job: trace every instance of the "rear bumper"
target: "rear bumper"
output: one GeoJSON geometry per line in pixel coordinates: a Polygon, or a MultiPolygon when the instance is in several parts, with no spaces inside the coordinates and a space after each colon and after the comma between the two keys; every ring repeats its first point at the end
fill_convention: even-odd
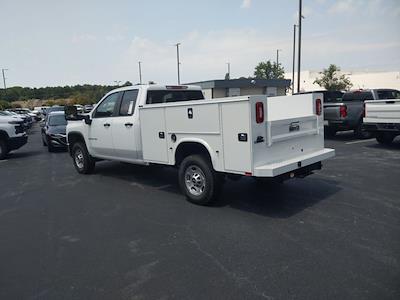
{"type": "MultiPolygon", "coordinates": [[[[335,155],[335,150],[326,148],[322,150],[311,153],[287,160],[276,163],[269,164],[261,166],[255,168],[253,175],[256,177],[274,177],[295,171],[294,174],[296,177],[296,170],[298,174],[304,168],[311,165],[316,164],[335,155]]],[[[314,169],[318,169],[317,165],[314,169]]]]}
{"type": "Polygon", "coordinates": [[[363,129],[366,131],[371,132],[387,132],[400,134],[400,123],[364,123],[363,125],[363,129]]]}
{"type": "Polygon", "coordinates": [[[27,135],[22,135],[24,136],[17,137],[13,137],[8,139],[7,146],[10,151],[13,150],[19,149],[20,148],[27,143],[28,137],[27,135]]]}
{"type": "Polygon", "coordinates": [[[349,130],[354,129],[355,125],[354,123],[348,120],[325,120],[325,124],[324,125],[328,127],[333,128],[340,131],[341,130],[349,130]]]}

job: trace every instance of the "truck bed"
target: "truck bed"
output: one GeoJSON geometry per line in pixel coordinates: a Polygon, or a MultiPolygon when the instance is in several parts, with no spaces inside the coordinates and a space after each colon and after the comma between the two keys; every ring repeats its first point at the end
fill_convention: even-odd
{"type": "Polygon", "coordinates": [[[385,100],[365,101],[365,114],[364,123],[400,123],[400,99],[388,99],[390,100],[385,100]]]}

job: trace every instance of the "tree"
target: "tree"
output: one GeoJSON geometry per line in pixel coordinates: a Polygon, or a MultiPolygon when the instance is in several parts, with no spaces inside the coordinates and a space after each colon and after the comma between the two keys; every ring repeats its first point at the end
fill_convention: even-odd
{"type": "Polygon", "coordinates": [[[353,85],[348,77],[347,78],[345,74],[340,74],[341,68],[333,64],[331,64],[327,69],[323,69],[323,71],[319,73],[322,74],[322,78],[317,78],[314,82],[314,84],[317,84],[322,87],[329,91],[334,91],[349,90],[353,85]]]}
{"type": "Polygon", "coordinates": [[[254,74],[255,78],[262,79],[284,79],[284,69],[281,64],[277,64],[276,62],[271,63],[271,61],[269,60],[265,62],[260,62],[255,68],[254,74]]]}

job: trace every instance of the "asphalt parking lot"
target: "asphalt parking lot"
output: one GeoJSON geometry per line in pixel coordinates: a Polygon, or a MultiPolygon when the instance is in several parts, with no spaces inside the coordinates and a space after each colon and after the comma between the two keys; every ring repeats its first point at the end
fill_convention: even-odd
{"type": "Polygon", "coordinates": [[[95,174],[85,176],[77,174],[67,152],[49,153],[41,143],[39,129],[36,125],[31,131],[28,144],[0,163],[0,299],[271,299],[400,299],[400,140],[390,147],[379,146],[374,140],[358,141],[350,134],[343,134],[326,142],[326,146],[336,148],[336,157],[324,163],[323,170],[304,179],[294,179],[282,185],[260,185],[248,177],[236,182],[227,181],[218,204],[213,207],[202,207],[189,204],[179,192],[174,169],[158,167],[143,167],[111,162],[98,163],[95,174]]]}

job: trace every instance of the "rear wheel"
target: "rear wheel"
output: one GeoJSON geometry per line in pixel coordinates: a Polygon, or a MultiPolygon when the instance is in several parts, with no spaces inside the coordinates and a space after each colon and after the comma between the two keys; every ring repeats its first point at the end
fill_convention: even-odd
{"type": "Polygon", "coordinates": [[[388,145],[392,143],[395,136],[389,133],[378,133],[377,137],[376,135],[376,140],[381,144],[388,145]]]}
{"type": "Polygon", "coordinates": [[[78,142],[73,145],[72,150],[72,156],[74,165],[77,171],[82,174],[88,174],[92,173],[95,167],[95,160],[90,156],[84,143],[78,142]]]}
{"type": "Polygon", "coordinates": [[[182,191],[190,202],[200,205],[210,205],[215,201],[220,191],[221,183],[220,177],[213,169],[211,164],[204,156],[198,155],[192,155],[185,158],[180,165],[178,176],[180,186],[182,191]]]}
{"type": "Polygon", "coordinates": [[[7,146],[4,140],[0,139],[0,160],[4,159],[6,156],[8,152],[7,146]]]}
{"type": "Polygon", "coordinates": [[[328,137],[333,137],[335,136],[337,132],[336,129],[329,127],[325,127],[324,130],[325,135],[328,137]]]}
{"type": "Polygon", "coordinates": [[[355,134],[357,138],[361,139],[365,139],[373,137],[371,136],[373,135],[369,132],[364,130],[363,128],[363,124],[364,123],[360,122],[359,123],[354,131],[355,134]]]}

